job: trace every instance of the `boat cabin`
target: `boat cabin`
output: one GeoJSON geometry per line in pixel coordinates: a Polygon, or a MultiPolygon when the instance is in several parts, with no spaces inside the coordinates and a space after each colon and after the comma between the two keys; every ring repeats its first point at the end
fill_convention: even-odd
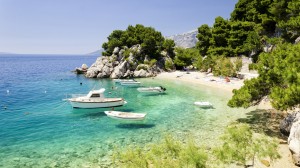
{"type": "Polygon", "coordinates": [[[88,93],[87,97],[90,98],[104,98],[104,94],[103,94],[105,90],[103,87],[102,89],[98,90],[93,90],[88,93]]]}

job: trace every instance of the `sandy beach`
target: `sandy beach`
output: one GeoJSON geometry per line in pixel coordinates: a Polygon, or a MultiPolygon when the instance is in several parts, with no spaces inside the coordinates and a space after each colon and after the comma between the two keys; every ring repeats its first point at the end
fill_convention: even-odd
{"type": "MultiPolygon", "coordinates": [[[[182,71],[176,71],[174,72],[167,72],[161,73],[154,78],[158,79],[161,79],[176,80],[184,82],[202,85],[222,90],[223,92],[225,91],[231,94],[233,89],[239,89],[243,84],[244,80],[238,79],[231,79],[230,82],[226,82],[225,78],[216,77],[199,72],[189,72],[189,73],[182,71]]],[[[292,157],[287,144],[280,144],[278,149],[279,153],[281,156],[281,158],[271,163],[270,168],[281,168],[285,167],[292,168],[298,168],[292,162],[292,157]]],[[[264,110],[272,109],[270,102],[266,101],[262,101],[257,107],[257,109],[266,109],[264,110]]],[[[256,162],[254,167],[259,168],[263,168],[268,167],[257,161],[256,162]]]]}
{"type": "Polygon", "coordinates": [[[155,78],[160,79],[164,79],[177,80],[192,83],[203,85],[216,88],[219,89],[225,90],[229,92],[232,92],[233,89],[237,89],[241,87],[243,84],[243,80],[238,79],[230,80],[230,82],[226,82],[224,78],[216,77],[208,75],[207,75],[204,73],[198,72],[194,72],[196,71],[190,72],[177,71],[173,72],[167,72],[161,73],[155,78]]]}

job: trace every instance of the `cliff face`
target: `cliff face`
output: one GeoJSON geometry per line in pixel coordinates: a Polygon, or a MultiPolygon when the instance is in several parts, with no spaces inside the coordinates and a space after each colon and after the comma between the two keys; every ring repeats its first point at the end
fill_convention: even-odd
{"type": "Polygon", "coordinates": [[[177,47],[190,48],[194,47],[196,44],[198,40],[197,38],[198,30],[192,30],[192,31],[180,34],[169,36],[165,38],[174,40],[175,43],[177,47]]]}
{"type": "Polygon", "coordinates": [[[173,65],[172,59],[164,52],[161,53],[162,57],[158,60],[156,62],[152,62],[147,56],[144,57],[140,55],[143,48],[139,45],[135,45],[127,50],[130,51],[129,55],[125,55],[125,49],[121,49],[117,47],[114,50],[112,56],[104,56],[97,58],[96,62],[89,68],[85,76],[91,78],[113,78],[144,77],[150,77],[155,76],[159,73],[165,70],[165,62],[170,61],[173,65]]]}

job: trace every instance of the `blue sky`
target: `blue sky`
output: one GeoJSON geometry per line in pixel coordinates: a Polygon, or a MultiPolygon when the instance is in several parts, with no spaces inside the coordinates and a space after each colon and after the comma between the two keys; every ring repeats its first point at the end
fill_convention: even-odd
{"type": "Polygon", "coordinates": [[[229,18],[232,11],[237,0],[140,0],[0,0],[0,52],[7,52],[25,54],[85,54],[100,49],[103,42],[107,41],[107,36],[115,29],[125,30],[128,25],[142,24],[146,26],[150,26],[161,32],[165,36],[177,34],[189,31],[197,28],[203,24],[212,25],[215,17],[220,16],[225,18],[229,18]]]}

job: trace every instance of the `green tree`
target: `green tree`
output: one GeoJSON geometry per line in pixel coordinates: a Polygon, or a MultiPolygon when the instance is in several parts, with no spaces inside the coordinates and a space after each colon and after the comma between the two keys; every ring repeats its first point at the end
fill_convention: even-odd
{"type": "MultiPolygon", "coordinates": [[[[108,42],[103,43],[102,47],[105,51],[104,54],[107,55],[111,55],[115,47],[117,47],[121,48],[125,46],[128,48],[132,47],[132,46],[137,44],[141,44],[142,48],[142,56],[148,55],[152,58],[157,59],[160,57],[160,52],[164,49],[163,45],[165,42],[165,40],[161,33],[155,30],[154,28],[150,27],[146,27],[142,25],[138,24],[134,26],[129,25],[127,29],[125,31],[119,30],[114,30],[108,37],[108,42]]],[[[165,43],[170,45],[164,47],[168,47],[168,52],[172,52],[172,45],[169,41],[165,43]]]]}
{"type": "MultiPolygon", "coordinates": [[[[252,38],[257,38],[254,34],[250,34],[250,32],[254,32],[255,24],[254,22],[244,22],[239,21],[235,22],[232,22],[231,25],[230,37],[228,40],[228,45],[233,49],[235,54],[242,54],[251,52],[248,48],[244,46],[244,42],[245,43],[247,39],[250,40],[255,40],[252,38]]],[[[248,42],[252,42],[254,41],[250,41],[248,42]]],[[[254,46],[250,46],[253,47],[254,49],[254,46]]]]}
{"type": "Polygon", "coordinates": [[[227,127],[225,134],[221,138],[223,142],[222,146],[215,149],[214,148],[214,152],[218,159],[224,163],[228,164],[235,163],[240,164],[245,166],[243,167],[248,167],[246,163],[252,160],[254,165],[254,159],[255,157],[259,158],[268,157],[272,160],[280,158],[280,156],[277,150],[278,143],[271,139],[261,135],[254,135],[249,126],[245,124],[235,124],[227,127]]]}
{"type": "Polygon", "coordinates": [[[228,21],[219,16],[215,18],[215,22],[212,29],[212,35],[211,44],[215,47],[226,47],[228,46],[228,42],[227,39],[229,38],[230,32],[230,25],[228,21]]]}
{"type": "Polygon", "coordinates": [[[186,48],[188,49],[180,48],[176,48],[175,50],[176,54],[174,60],[175,65],[179,68],[181,68],[183,67],[192,65],[193,61],[197,58],[201,57],[198,50],[193,48],[186,48]]]}
{"type": "Polygon", "coordinates": [[[210,40],[212,36],[211,29],[207,24],[205,24],[201,26],[198,29],[198,36],[197,34],[198,41],[196,45],[196,49],[197,47],[200,51],[200,53],[203,57],[204,56],[207,54],[208,49],[210,45],[210,40]]]}
{"type": "Polygon", "coordinates": [[[250,33],[249,31],[246,39],[243,45],[244,54],[245,53],[250,56],[251,52],[259,53],[257,52],[261,51],[262,47],[260,39],[260,37],[256,31],[250,31],[250,33]]]}
{"type": "Polygon", "coordinates": [[[215,18],[215,22],[212,29],[212,36],[209,43],[211,44],[207,52],[208,55],[223,56],[231,56],[233,55],[233,51],[232,49],[228,47],[228,41],[230,34],[230,25],[229,21],[226,20],[219,16],[215,18]]]}
{"type": "Polygon", "coordinates": [[[174,56],[174,52],[175,44],[174,40],[168,39],[167,39],[163,42],[163,46],[162,46],[167,52],[171,57],[172,59],[174,56]]]}
{"type": "Polygon", "coordinates": [[[278,45],[274,51],[270,53],[262,53],[259,57],[257,65],[259,76],[250,80],[245,80],[244,85],[238,90],[233,90],[234,95],[228,103],[229,107],[244,107],[246,108],[252,105],[254,105],[261,101],[264,96],[270,96],[271,100],[272,106],[277,109],[283,110],[299,105],[300,99],[300,52],[300,44],[295,45],[289,44],[284,44],[282,45],[278,45]]]}

